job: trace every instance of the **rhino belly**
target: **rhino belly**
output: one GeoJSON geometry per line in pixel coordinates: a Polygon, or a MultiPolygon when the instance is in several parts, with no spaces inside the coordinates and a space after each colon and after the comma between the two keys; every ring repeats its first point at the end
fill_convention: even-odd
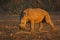
{"type": "Polygon", "coordinates": [[[35,22],[38,23],[43,21],[44,17],[40,17],[37,19],[35,19],[35,22]]]}

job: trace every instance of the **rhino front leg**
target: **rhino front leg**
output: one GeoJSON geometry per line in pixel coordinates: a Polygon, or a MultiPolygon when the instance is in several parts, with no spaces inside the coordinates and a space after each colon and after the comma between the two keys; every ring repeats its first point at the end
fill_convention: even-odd
{"type": "Polygon", "coordinates": [[[34,21],[31,21],[31,32],[34,32],[34,21]]]}
{"type": "Polygon", "coordinates": [[[43,28],[43,23],[41,21],[39,31],[41,32],[43,28]]]}

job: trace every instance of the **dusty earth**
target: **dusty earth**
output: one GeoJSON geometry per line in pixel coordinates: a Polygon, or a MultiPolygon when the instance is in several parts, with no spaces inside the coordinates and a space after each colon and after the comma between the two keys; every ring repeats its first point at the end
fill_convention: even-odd
{"type": "MultiPolygon", "coordinates": [[[[46,30],[44,31],[48,30],[50,32],[39,32],[38,29],[39,28],[37,23],[35,26],[35,32],[30,32],[30,27],[27,27],[27,30],[23,31],[21,28],[20,30],[18,26],[19,22],[19,15],[14,15],[16,16],[10,15],[11,16],[8,15],[4,16],[0,16],[0,40],[60,40],[60,17],[59,19],[60,15],[53,15],[52,13],[51,17],[57,30],[55,32],[51,31],[53,30],[49,27],[50,26],[44,23],[44,25],[45,25],[43,30],[46,30]]],[[[29,24],[26,25],[29,26],[29,24]]]]}

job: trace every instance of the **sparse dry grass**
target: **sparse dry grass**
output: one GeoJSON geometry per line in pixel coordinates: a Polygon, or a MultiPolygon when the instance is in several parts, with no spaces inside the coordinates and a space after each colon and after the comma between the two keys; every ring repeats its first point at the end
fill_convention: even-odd
{"type": "Polygon", "coordinates": [[[60,40],[59,36],[60,38],[60,33],[58,29],[57,32],[49,31],[51,32],[37,32],[31,33],[33,32],[20,31],[17,26],[1,26],[0,29],[0,39],[3,40],[60,40]]]}

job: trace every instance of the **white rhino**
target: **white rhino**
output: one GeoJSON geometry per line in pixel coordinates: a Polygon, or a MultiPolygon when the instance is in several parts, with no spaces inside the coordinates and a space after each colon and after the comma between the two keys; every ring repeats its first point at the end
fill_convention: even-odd
{"type": "Polygon", "coordinates": [[[47,24],[48,24],[53,28],[51,29],[56,30],[52,21],[50,17],[48,12],[42,9],[38,8],[27,8],[29,9],[25,9],[24,12],[25,14],[21,20],[21,23],[19,25],[24,29],[26,29],[26,24],[29,20],[31,23],[31,31],[34,32],[34,23],[40,23],[40,26],[39,31],[42,31],[43,25],[42,21],[45,20],[47,24]]]}

